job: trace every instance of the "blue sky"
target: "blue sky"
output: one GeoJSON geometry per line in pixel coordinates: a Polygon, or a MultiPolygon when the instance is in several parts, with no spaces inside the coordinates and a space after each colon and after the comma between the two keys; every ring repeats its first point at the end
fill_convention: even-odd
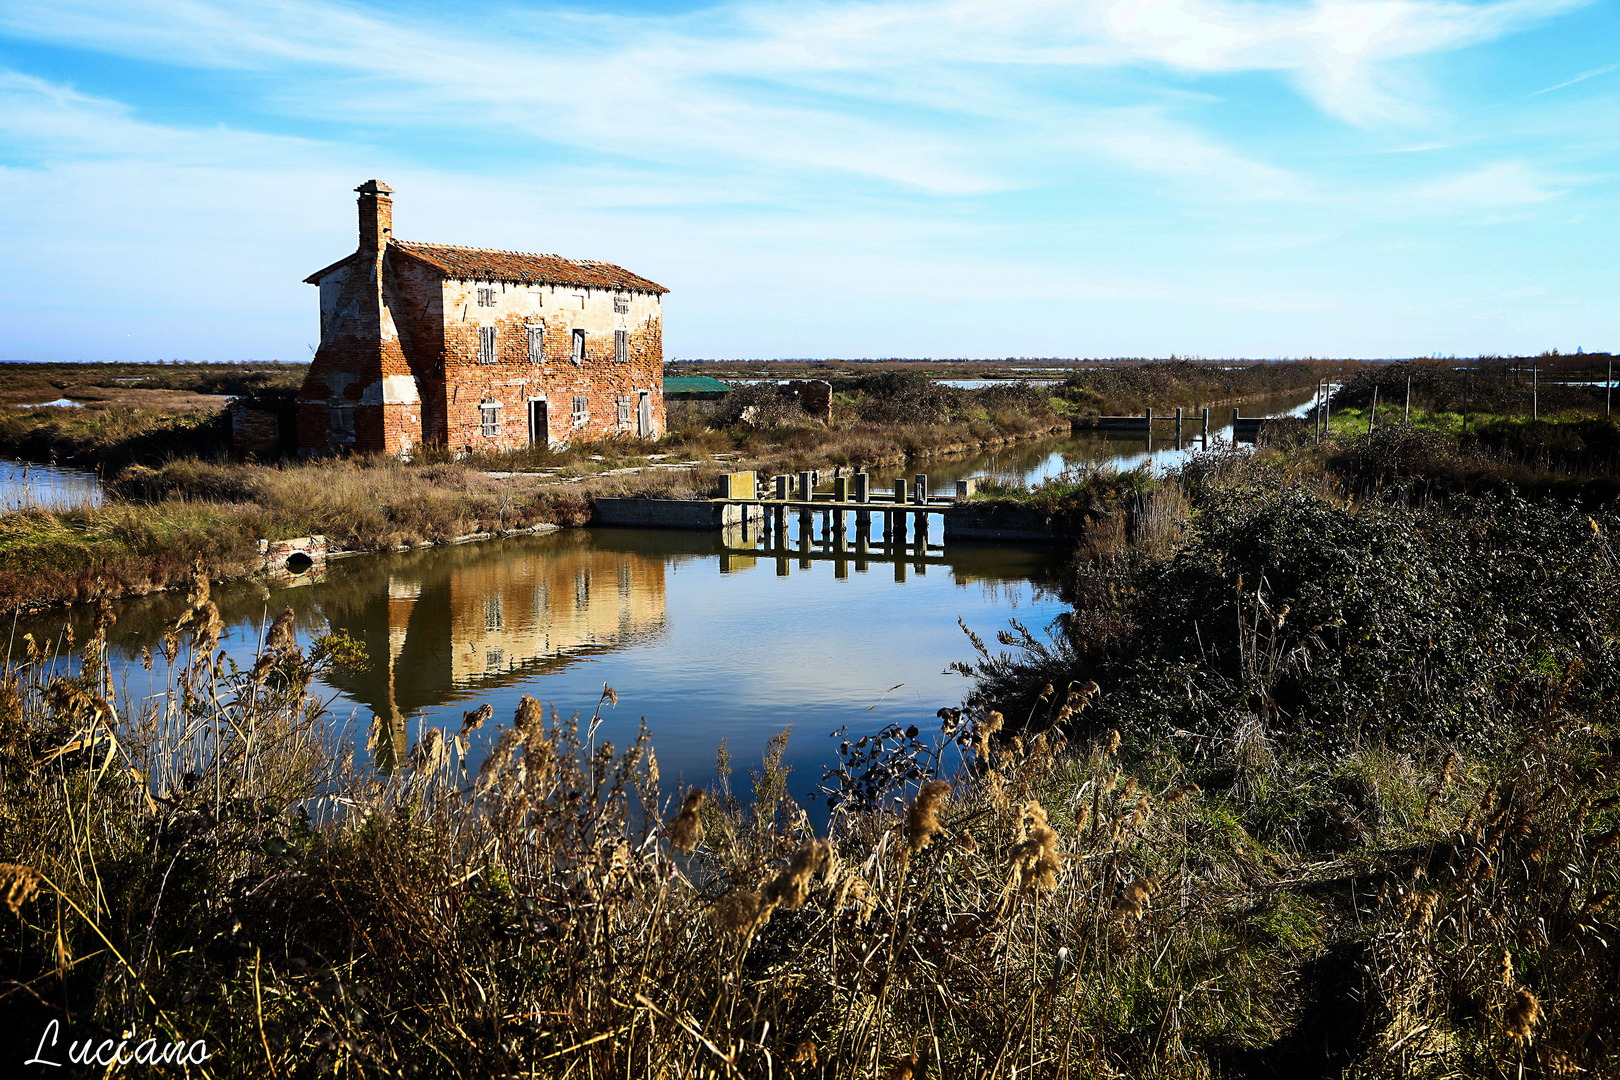
{"type": "Polygon", "coordinates": [[[374,176],[396,188],[396,235],[406,239],[541,251],[617,262],[666,285],[665,352],[674,357],[837,356],[1393,356],[1620,348],[1620,5],[1574,0],[1322,0],[1314,3],[1211,0],[869,0],[865,2],[561,5],[175,0],[5,0],[0,26],[0,360],[308,359],[317,330],[316,292],[300,279],[354,247],[353,186],[374,176]]]}

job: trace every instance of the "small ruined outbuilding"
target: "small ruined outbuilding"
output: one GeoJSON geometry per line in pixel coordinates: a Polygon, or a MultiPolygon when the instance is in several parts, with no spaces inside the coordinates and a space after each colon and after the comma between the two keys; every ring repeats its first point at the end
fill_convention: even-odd
{"type": "Polygon", "coordinates": [[[524,253],[407,242],[393,238],[391,189],[373,179],[359,186],[359,249],[306,279],[320,289],[321,341],[298,399],[298,448],[306,456],[346,451],[406,454],[422,443],[439,443],[455,451],[507,449],[615,436],[654,438],[663,434],[661,303],[666,288],[611,264],[524,253]]]}

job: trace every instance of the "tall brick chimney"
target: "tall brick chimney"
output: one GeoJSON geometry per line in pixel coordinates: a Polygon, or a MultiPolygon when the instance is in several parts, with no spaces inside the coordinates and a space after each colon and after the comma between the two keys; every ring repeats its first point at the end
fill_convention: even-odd
{"type": "Polygon", "coordinates": [[[392,189],[373,178],[355,189],[358,193],[359,235],[358,251],[378,258],[391,238],[392,226],[392,189]]]}

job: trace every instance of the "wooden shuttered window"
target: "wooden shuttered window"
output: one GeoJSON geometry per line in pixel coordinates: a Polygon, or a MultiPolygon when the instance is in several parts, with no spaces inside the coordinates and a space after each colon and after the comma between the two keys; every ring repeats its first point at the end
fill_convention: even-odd
{"type": "Polygon", "coordinates": [[[544,338],[545,328],[543,324],[532,325],[527,328],[527,340],[528,362],[532,364],[541,364],[544,359],[544,338]]]}
{"type": "Polygon", "coordinates": [[[614,360],[619,363],[625,363],[629,361],[628,342],[628,332],[624,330],[615,330],[614,335],[614,360]]]}
{"type": "Polygon", "coordinates": [[[497,362],[497,328],[491,327],[479,327],[479,337],[478,360],[480,364],[493,364],[497,362]]]}

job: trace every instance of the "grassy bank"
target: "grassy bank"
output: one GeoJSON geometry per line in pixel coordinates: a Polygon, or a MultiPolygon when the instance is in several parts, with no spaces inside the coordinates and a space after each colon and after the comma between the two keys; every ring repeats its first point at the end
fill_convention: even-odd
{"type": "Polygon", "coordinates": [[[1237,366],[1194,361],[1168,361],[1081,368],[1066,376],[1058,392],[1083,419],[1099,415],[1137,415],[1149,407],[1162,410],[1310,390],[1330,367],[1314,362],[1269,362],[1237,366]]]}
{"type": "Polygon", "coordinates": [[[830,835],[814,835],[797,803],[814,779],[785,774],[777,741],[756,769],[697,792],[671,786],[646,739],[618,749],[591,739],[591,718],[556,718],[527,698],[511,718],[472,710],[460,728],[428,729],[391,775],[366,768],[366,732],[330,732],[308,689],[325,665],[356,661],[338,641],[303,654],[277,631],[252,670],[211,666],[217,622],[201,587],[169,641],[177,669],[145,702],[110,700],[97,636],[78,644],[80,676],[29,652],[0,679],[0,849],[12,910],[0,913],[1,996],[22,1052],[54,1018],[68,1041],[138,1036],[207,1044],[212,1075],[467,1076],[1358,1076],[1607,1075],[1616,1069],[1620,774],[1612,767],[1620,666],[1620,515],[1510,499],[1415,508],[1403,502],[1346,502],[1329,478],[1227,454],[1141,492],[1184,526],[1177,538],[1094,547],[1076,562],[1053,638],[1016,628],[968,664],[970,698],[934,731],[855,732],[821,788],[834,804],[830,835]],[[469,735],[493,727],[488,759],[462,771],[469,735]]]}

